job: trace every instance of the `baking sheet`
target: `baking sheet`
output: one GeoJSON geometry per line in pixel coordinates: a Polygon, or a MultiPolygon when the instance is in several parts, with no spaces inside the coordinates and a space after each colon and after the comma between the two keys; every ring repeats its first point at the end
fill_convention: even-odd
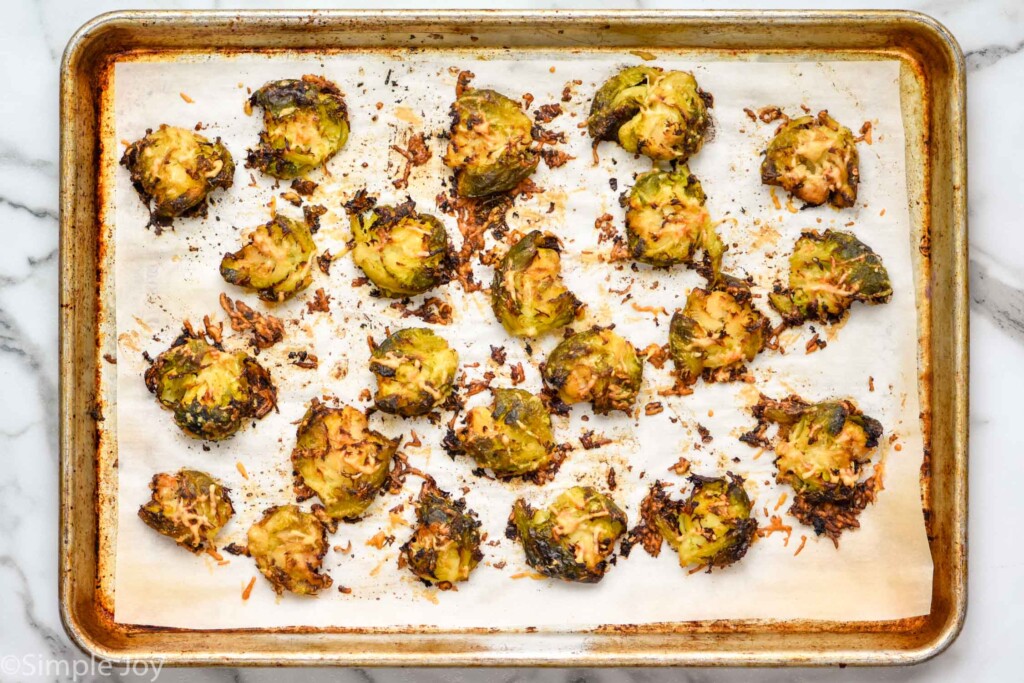
{"type": "MultiPolygon", "coordinates": [[[[223,318],[216,300],[222,291],[264,310],[254,297],[222,282],[217,270],[222,253],[238,248],[243,231],[268,220],[274,183],[240,167],[245,149],[255,142],[261,121],[242,112],[247,92],[270,80],[317,72],[340,84],[350,106],[353,132],[347,148],[332,161],[315,199],[330,209],[316,238],[321,250],[341,251],[348,234],[341,204],[364,186],[388,203],[412,196],[421,210],[439,214],[458,245],[456,222],[433,208],[448,174],[440,162],[444,141],[431,138],[432,161],[413,171],[407,191],[391,186],[405,162],[386,145],[403,143],[410,131],[443,132],[458,70],[474,71],[474,85],[534,96],[533,107],[561,101],[565,85],[575,94],[549,128],[565,132],[574,161],[554,171],[543,166],[533,178],[545,192],[519,201],[508,222],[514,230],[549,229],[565,242],[564,277],[589,308],[578,327],[611,322],[638,347],[666,341],[669,315],[701,281],[692,271],[631,270],[600,261],[594,218],[609,212],[622,225],[618,196],[651,163],[604,143],[596,168],[591,162],[589,141],[579,130],[595,88],[618,68],[641,60],[627,53],[596,52],[508,54],[421,51],[310,56],[236,55],[118,63],[114,75],[116,140],[134,140],[161,123],[207,126],[206,135],[220,135],[239,163],[235,187],[212,207],[208,219],[177,221],[176,230],[156,236],[123,168],[114,172],[115,278],[118,343],[117,421],[119,477],[115,619],[121,623],[197,628],[294,626],[583,629],[601,625],[745,618],[856,620],[894,619],[925,614],[930,609],[932,569],[921,510],[919,475],[923,453],[917,391],[917,334],[897,62],[699,61],[659,53],[658,66],[690,69],[714,99],[715,136],[691,162],[729,249],[725,269],[753,276],[762,294],[784,269],[786,256],[801,228],[849,228],[883,256],[896,292],[888,306],[856,306],[846,325],[821,333],[829,347],[811,356],[803,352],[811,332],[785,334],[786,355],[766,352],[751,365],[756,384],[699,385],[690,397],[659,397],[655,392],[672,384],[668,372],[647,365],[639,405],[660,400],[667,409],[657,415],[596,417],[578,405],[569,419],[555,418],[557,437],[576,446],[554,481],[542,487],[478,478],[467,460],[451,461],[439,445],[444,429],[375,414],[370,423],[391,437],[415,430],[424,446],[405,449],[413,465],[429,471],[447,491],[471,487],[466,497],[489,533],[484,562],[457,592],[434,592],[396,566],[397,549],[409,534],[387,511],[412,499],[420,483],[412,477],[401,495],[378,499],[363,522],[341,526],[329,551],[325,568],[350,594],[329,590],[317,598],[277,597],[260,576],[248,601],[241,591],[256,573],[252,560],[231,557],[228,566],[186,552],[144,526],[136,515],[153,473],[191,467],[207,470],[232,488],[237,513],[221,540],[243,542],[246,529],[268,506],[292,501],[290,456],[295,426],[310,398],[327,393],[354,404],[363,388],[373,386],[365,337],[383,338],[385,326],[419,325],[350,283],[360,274],[348,257],[335,261],[329,278],[318,272],[308,293],[271,311],[287,322],[286,341],[260,355],[278,383],[280,410],[225,443],[206,445],[183,436],[143,386],[143,349],[155,357],[176,337],[182,319],[223,318]],[[511,504],[520,494],[539,504],[578,481],[605,487],[609,467],[616,470],[616,498],[635,524],[639,502],[654,479],[683,483],[667,469],[683,454],[702,475],[731,470],[746,477],[762,524],[774,513],[794,530],[761,538],[739,564],[724,571],[686,575],[667,549],[657,560],[636,549],[595,587],[519,578],[528,571],[520,549],[502,534],[511,504]],[[886,446],[886,489],[861,517],[862,529],[843,536],[840,551],[775,508],[784,489],[774,484],[770,453],[760,454],[735,438],[753,424],[748,410],[759,390],[776,397],[795,391],[809,400],[848,395],[883,424],[900,448],[886,446]],[[758,178],[759,153],[776,126],[752,122],[742,110],[772,104],[796,114],[801,104],[824,109],[851,128],[873,121],[873,145],[860,144],[862,183],[857,207],[839,212],[827,207],[798,211],[776,205],[758,178]],[[333,297],[330,314],[304,312],[304,301],[320,286],[333,297]],[[286,363],[291,350],[311,350],[321,358],[318,371],[302,370],[286,363]],[[577,439],[586,428],[614,439],[601,450],[583,450],[577,439]],[[380,531],[397,538],[391,547],[376,549],[365,542],[380,531]],[[633,283],[630,302],[608,293],[633,283]],[[698,422],[715,438],[699,448],[698,422]],[[659,316],[632,307],[665,308],[659,316]]],[[[456,311],[455,324],[436,328],[459,352],[469,380],[496,371],[495,386],[508,386],[508,366],[523,361],[528,390],[541,388],[537,364],[558,340],[553,336],[534,343],[532,358],[522,341],[507,339],[481,292],[467,296],[454,283],[443,289],[456,311]],[[505,345],[510,362],[500,370],[489,365],[490,345],[505,345]]],[[[478,266],[478,280],[489,282],[489,270],[478,266]]],[[[278,211],[299,213],[279,198],[278,211]]]]}

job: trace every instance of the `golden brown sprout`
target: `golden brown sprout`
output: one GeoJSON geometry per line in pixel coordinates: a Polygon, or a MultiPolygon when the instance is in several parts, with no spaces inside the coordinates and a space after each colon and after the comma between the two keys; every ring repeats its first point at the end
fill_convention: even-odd
{"type": "Polygon", "coordinates": [[[261,418],[276,406],[276,391],[268,371],[245,352],[229,352],[208,343],[203,339],[184,334],[170,348],[161,354],[145,373],[146,386],[164,407],[173,411],[176,424],[188,435],[207,440],[221,440],[231,436],[240,429],[247,420],[261,418]]]}
{"type": "Polygon", "coordinates": [[[321,77],[306,75],[299,80],[281,80],[268,83],[252,94],[250,101],[252,106],[262,108],[264,112],[264,129],[260,134],[259,147],[249,151],[247,165],[277,178],[286,179],[296,178],[325,163],[345,146],[349,133],[349,120],[344,96],[335,84],[321,77]]]}
{"type": "Polygon", "coordinates": [[[419,579],[443,590],[451,589],[455,583],[468,580],[470,574],[484,556],[481,550],[480,523],[472,510],[468,510],[464,499],[452,501],[450,495],[436,487],[433,482],[428,481],[423,484],[418,497],[416,510],[417,524],[411,537],[401,548],[401,559],[419,579]]]}
{"type": "Polygon", "coordinates": [[[887,303],[893,293],[888,273],[879,256],[850,232],[826,230],[823,234],[806,230],[797,241],[789,260],[790,270],[787,288],[777,283],[768,300],[789,325],[799,325],[808,320],[832,323],[841,320],[853,302],[858,301],[873,305],[887,303]]]}
{"type": "Polygon", "coordinates": [[[607,571],[617,541],[625,531],[627,522],[625,514],[612,500],[592,487],[575,486],[559,495],[548,508],[535,510],[523,499],[516,500],[510,517],[508,532],[509,538],[517,538],[523,546],[528,564],[536,571],[548,577],[583,583],[598,583],[607,571]]]}
{"type": "Polygon", "coordinates": [[[492,310],[510,335],[517,336],[534,337],[564,326],[573,320],[581,304],[574,294],[565,287],[561,277],[560,243],[554,235],[533,230],[517,242],[505,255],[495,273],[491,291],[492,310]]]}
{"type": "Polygon", "coordinates": [[[408,417],[424,415],[442,404],[451,396],[456,372],[458,367],[458,353],[450,348],[446,340],[425,328],[407,328],[395,332],[372,351],[370,369],[377,378],[377,390],[374,398],[376,406],[383,411],[408,417]]]}
{"type": "Polygon", "coordinates": [[[667,266],[675,264],[698,265],[695,259],[697,251],[703,252],[703,264],[713,277],[720,271],[722,256],[727,249],[715,231],[705,204],[705,195],[698,179],[683,165],[672,171],[653,170],[639,176],[629,195],[626,210],[626,230],[629,253],[636,260],[656,266],[667,266]]]}
{"type": "Polygon", "coordinates": [[[745,363],[752,361],[764,348],[770,333],[769,320],[753,306],[749,287],[741,281],[728,277],[723,288],[711,290],[696,288],[690,292],[684,309],[676,311],[671,320],[669,335],[669,350],[676,367],[677,374],[684,385],[693,385],[702,375],[707,382],[736,380],[746,372],[745,363]]]}
{"type": "Polygon", "coordinates": [[[315,514],[304,512],[296,504],[271,507],[248,531],[248,553],[255,561],[258,569],[272,584],[276,594],[281,595],[285,590],[302,595],[312,595],[331,586],[333,582],[330,576],[320,573],[323,559],[328,549],[327,527],[315,514]]]}
{"type": "Polygon", "coordinates": [[[499,479],[519,476],[542,475],[559,463],[549,414],[542,400],[524,389],[492,389],[493,401],[489,407],[479,406],[469,411],[465,419],[465,426],[456,433],[458,445],[455,450],[469,454],[480,467],[491,470],[499,479]]]}
{"type": "Polygon", "coordinates": [[[479,197],[511,190],[535,171],[540,157],[534,146],[532,131],[533,124],[516,102],[495,91],[470,89],[464,92],[452,105],[452,122],[450,139],[444,161],[455,172],[456,190],[462,197],[479,197]]]}
{"type": "Polygon", "coordinates": [[[769,144],[761,168],[762,183],[769,185],[778,185],[809,205],[816,206],[829,202],[837,208],[852,206],[856,201],[859,178],[859,158],[852,132],[831,118],[825,110],[816,116],[804,116],[784,122],[769,144]]]}
{"type": "Polygon", "coordinates": [[[387,296],[397,298],[423,293],[449,280],[453,256],[447,232],[442,222],[432,215],[416,213],[415,202],[411,200],[396,207],[378,206],[352,216],[351,223],[353,238],[353,259],[373,283],[387,296]]]}
{"type": "Polygon", "coordinates": [[[211,550],[215,550],[215,539],[220,530],[229,522],[234,513],[228,489],[204,472],[184,469],[175,474],[163,473],[155,474],[150,484],[152,499],[138,510],[139,517],[149,526],[158,532],[173,539],[177,544],[195,553],[211,550]]]}
{"type": "Polygon", "coordinates": [[[257,291],[260,299],[271,302],[283,301],[306,288],[312,281],[312,270],[317,251],[308,223],[278,214],[269,222],[256,228],[249,237],[247,243],[237,252],[225,254],[221,262],[220,271],[223,278],[229,283],[257,291]]]}
{"type": "Polygon", "coordinates": [[[130,171],[132,183],[143,201],[149,206],[153,222],[159,225],[168,225],[175,216],[205,215],[208,195],[215,189],[227,189],[232,186],[235,167],[232,156],[218,138],[213,142],[189,129],[161,125],[156,131],[149,130],[145,137],[129,145],[120,162],[130,171]]]}
{"type": "Polygon", "coordinates": [[[616,140],[629,152],[642,154],[656,160],[669,161],[684,161],[699,151],[703,144],[709,121],[707,110],[711,98],[701,91],[691,73],[679,71],[664,71],[655,67],[640,66],[625,69],[605,83],[595,95],[588,120],[589,132],[595,143],[604,140],[616,140]]]}
{"type": "Polygon", "coordinates": [[[398,446],[398,440],[391,440],[369,428],[366,416],[360,411],[350,406],[331,408],[314,399],[297,429],[297,442],[291,456],[296,478],[296,492],[301,501],[316,495],[324,505],[327,515],[334,519],[347,520],[358,518],[370,505],[387,480],[391,462],[398,446]]]}
{"type": "Polygon", "coordinates": [[[546,385],[557,391],[558,399],[567,404],[590,401],[595,412],[602,414],[615,410],[629,413],[632,409],[642,384],[643,364],[633,345],[609,328],[596,328],[573,334],[559,343],[549,356],[541,371],[546,385]]]}

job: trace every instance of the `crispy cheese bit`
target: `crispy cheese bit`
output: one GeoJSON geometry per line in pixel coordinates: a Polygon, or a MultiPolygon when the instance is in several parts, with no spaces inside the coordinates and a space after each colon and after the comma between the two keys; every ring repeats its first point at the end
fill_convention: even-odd
{"type": "Polygon", "coordinates": [[[518,241],[503,258],[495,272],[491,293],[491,303],[495,316],[512,336],[535,337],[565,326],[574,319],[581,303],[565,285],[561,276],[561,244],[553,234],[532,231],[518,241]]]}
{"type": "Polygon", "coordinates": [[[489,470],[500,478],[540,476],[557,467],[559,461],[549,413],[542,400],[529,392],[519,389],[496,388],[492,390],[493,400],[489,406],[476,406],[465,417],[464,425],[455,435],[455,451],[466,453],[481,467],[489,470]]]}
{"type": "Polygon", "coordinates": [[[701,90],[692,74],[681,71],[664,71],[656,67],[638,66],[625,69],[604,83],[594,96],[587,124],[589,133],[595,144],[603,140],[616,140],[627,151],[644,155],[658,161],[684,161],[701,149],[709,123],[708,109],[710,98],[701,90]]]}
{"type": "Polygon", "coordinates": [[[208,553],[217,561],[224,560],[216,551],[214,541],[220,531],[234,515],[234,511],[228,489],[204,472],[184,469],[174,474],[162,473],[154,475],[150,483],[152,494],[151,500],[140,508],[138,513],[143,522],[158,532],[172,539],[179,545],[195,553],[208,553]]]}
{"type": "Polygon", "coordinates": [[[119,162],[130,171],[132,182],[143,201],[149,206],[153,223],[167,226],[176,216],[202,216],[206,214],[208,196],[216,189],[227,189],[232,186],[235,166],[232,156],[218,138],[212,141],[190,129],[161,125],[156,131],[148,130],[145,137],[129,145],[119,162]]]}
{"type": "Polygon", "coordinates": [[[326,514],[334,520],[356,519],[368,508],[387,481],[390,466],[398,446],[398,440],[392,440],[371,429],[364,413],[348,405],[338,408],[330,407],[314,399],[297,429],[296,444],[291,456],[296,478],[296,493],[302,500],[316,495],[324,505],[326,514]]]}
{"type": "Polygon", "coordinates": [[[597,413],[604,414],[614,410],[628,412],[632,410],[642,383],[643,363],[634,346],[609,328],[595,328],[568,336],[550,354],[541,373],[545,383],[557,393],[559,399],[565,403],[590,402],[597,413]]]}
{"type": "Polygon", "coordinates": [[[540,157],[533,138],[533,125],[518,103],[493,90],[479,90],[469,88],[460,93],[451,108],[452,122],[448,146],[444,159],[445,164],[454,171],[456,192],[463,197],[480,197],[510,191],[535,171],[540,157]]]}
{"type": "Polygon", "coordinates": [[[169,349],[161,354],[145,373],[146,386],[163,406],[173,412],[175,422],[185,433],[200,439],[221,440],[232,436],[249,420],[264,417],[276,404],[276,390],[266,369],[244,352],[228,352],[211,345],[206,340],[185,333],[169,349]]]}
{"type": "Polygon", "coordinates": [[[250,597],[256,582],[256,577],[252,577],[248,584],[244,588],[241,595],[243,601],[247,601],[250,597]]]}
{"type": "Polygon", "coordinates": [[[405,563],[418,578],[443,590],[452,589],[456,583],[468,580],[471,572],[482,559],[480,525],[475,513],[467,508],[464,499],[452,500],[449,494],[437,488],[430,480],[422,485],[416,505],[417,524],[411,537],[401,548],[401,555],[405,563]]]}
{"type": "Polygon", "coordinates": [[[385,412],[408,417],[426,415],[449,399],[452,394],[459,359],[458,354],[443,338],[426,328],[405,328],[392,334],[371,352],[370,369],[377,379],[377,390],[374,396],[375,406],[385,412]]]}
{"type": "Polygon", "coordinates": [[[522,544],[528,565],[544,576],[575,582],[595,583],[601,580],[608,569],[615,545],[626,529],[626,517],[620,508],[608,497],[591,487],[575,486],[561,493],[548,508],[535,510],[523,499],[516,500],[511,513],[508,533],[522,544]]]}
{"type": "Polygon", "coordinates": [[[815,116],[805,116],[785,121],[769,144],[760,170],[763,184],[781,186],[795,197],[814,207],[829,202],[837,208],[850,207],[856,202],[859,179],[859,158],[852,132],[831,118],[825,110],[815,116]]]}

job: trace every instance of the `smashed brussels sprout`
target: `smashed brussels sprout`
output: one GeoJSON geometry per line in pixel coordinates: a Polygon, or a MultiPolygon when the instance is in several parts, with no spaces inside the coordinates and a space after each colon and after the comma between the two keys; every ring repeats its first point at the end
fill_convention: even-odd
{"type": "Polygon", "coordinates": [[[495,272],[491,294],[492,309],[509,334],[516,336],[534,337],[564,326],[573,320],[582,303],[567,289],[561,278],[560,243],[554,235],[534,230],[522,238],[507,252],[495,272]]]}
{"type": "Polygon", "coordinates": [[[508,533],[510,537],[518,538],[523,546],[528,565],[545,576],[583,583],[595,583],[601,580],[608,568],[615,544],[625,531],[627,522],[625,513],[608,497],[591,487],[575,486],[561,493],[547,509],[534,510],[523,498],[515,501],[511,515],[508,533]]]}
{"type": "Polygon", "coordinates": [[[333,582],[330,576],[320,573],[323,559],[328,549],[327,527],[315,514],[305,512],[295,505],[284,505],[269,508],[260,520],[249,529],[247,539],[247,552],[255,561],[258,569],[272,584],[276,594],[281,595],[285,590],[302,595],[312,595],[331,586],[333,582]]]}
{"type": "Polygon", "coordinates": [[[684,309],[676,311],[671,320],[669,334],[669,350],[681,382],[685,385],[693,385],[702,375],[707,382],[730,381],[742,376],[746,369],[744,364],[751,361],[764,348],[770,333],[770,324],[767,318],[753,306],[750,290],[743,282],[729,278],[724,288],[712,290],[696,288],[689,293],[684,309]]]}
{"type": "Polygon", "coordinates": [[[458,364],[458,353],[449,347],[445,339],[426,328],[406,328],[393,333],[382,343],[375,347],[371,355],[370,369],[377,378],[377,390],[374,398],[376,406],[382,411],[407,417],[425,415],[446,401],[451,394],[458,364]]]}
{"type": "Polygon", "coordinates": [[[398,298],[423,293],[451,278],[452,254],[447,232],[442,222],[432,215],[418,213],[412,200],[395,207],[377,206],[362,214],[352,215],[351,222],[353,241],[353,259],[371,281],[387,296],[398,298]]]}
{"type": "Polygon", "coordinates": [[[173,539],[177,544],[195,553],[215,549],[214,540],[218,533],[230,520],[234,513],[228,489],[204,472],[184,469],[175,474],[163,473],[155,474],[150,484],[152,499],[138,510],[139,517],[149,526],[158,532],[173,539]]]}
{"type": "Polygon", "coordinates": [[[235,168],[233,158],[219,138],[212,142],[192,130],[162,125],[155,131],[148,130],[146,136],[128,146],[120,162],[129,170],[133,185],[145,203],[149,205],[153,222],[159,225],[168,225],[174,217],[205,214],[209,194],[217,188],[226,189],[232,187],[235,168]]]}
{"type": "Polygon", "coordinates": [[[752,445],[774,448],[778,482],[790,485],[797,493],[790,512],[803,523],[812,526],[818,535],[826,534],[835,542],[844,529],[858,526],[857,516],[874,498],[876,491],[874,478],[863,480],[864,470],[877,446],[884,429],[878,421],[863,414],[851,400],[837,400],[811,404],[794,395],[779,401],[763,396],[753,409],[759,425],[740,439],[752,445]],[[779,425],[772,445],[764,435],[771,423],[779,425]]]}
{"type": "Polygon", "coordinates": [[[771,304],[789,325],[799,325],[808,320],[830,323],[839,321],[855,300],[870,304],[887,303],[892,295],[891,281],[880,257],[850,232],[826,230],[823,234],[806,230],[797,241],[789,260],[790,271],[787,289],[777,283],[769,298],[771,304]]]}
{"type": "Polygon", "coordinates": [[[348,405],[338,408],[329,407],[314,399],[298,427],[296,445],[291,457],[296,479],[295,488],[300,501],[316,495],[321,500],[328,516],[339,521],[358,518],[370,505],[387,480],[391,462],[398,446],[398,440],[391,440],[370,428],[365,414],[348,405]]]}
{"type": "Polygon", "coordinates": [[[164,407],[173,411],[175,422],[186,434],[206,440],[220,440],[230,437],[242,427],[246,420],[261,418],[276,406],[276,391],[268,371],[244,352],[229,352],[207,343],[204,339],[183,335],[169,349],[160,355],[145,373],[146,386],[164,407]]]}
{"type": "Polygon", "coordinates": [[[542,474],[557,465],[557,454],[550,417],[546,407],[540,398],[524,390],[496,388],[492,390],[493,400],[489,407],[477,406],[467,413],[464,427],[457,432],[458,449],[470,455],[480,467],[490,470],[499,478],[542,474]]]}
{"type": "Polygon", "coordinates": [[[608,328],[596,328],[573,334],[559,343],[551,353],[542,369],[542,376],[547,385],[557,391],[558,398],[566,404],[590,401],[596,413],[605,414],[613,410],[629,413],[635,402],[642,383],[643,363],[632,344],[608,328]]]}
{"type": "Polygon", "coordinates": [[[264,110],[264,129],[260,134],[259,147],[249,151],[247,165],[282,180],[296,178],[323,164],[344,147],[349,135],[349,122],[347,108],[343,94],[334,83],[314,75],[305,75],[299,80],[281,80],[268,83],[252,94],[249,104],[264,110]]]}
{"type": "Polygon", "coordinates": [[[596,143],[603,140],[617,140],[629,152],[642,154],[654,160],[670,161],[677,160],[684,161],[699,151],[703,144],[709,123],[708,106],[709,97],[700,90],[692,74],[680,71],[664,71],[655,67],[640,66],[625,69],[605,83],[597,92],[592,103],[588,124],[589,133],[596,143]]]}
{"type": "Polygon", "coordinates": [[[760,170],[763,184],[780,186],[797,198],[814,207],[828,202],[839,208],[852,206],[856,201],[859,178],[858,154],[852,132],[831,118],[825,110],[816,116],[804,116],[784,122],[769,144],[760,170]]]}
{"type": "Polygon", "coordinates": [[[630,255],[638,261],[656,266],[667,266],[675,264],[697,265],[694,259],[698,250],[703,252],[705,265],[714,275],[720,271],[722,256],[726,248],[713,227],[710,216],[705,206],[705,195],[698,179],[683,165],[672,171],[653,170],[639,176],[629,195],[626,210],[626,227],[627,243],[630,255]]]}
{"type": "Polygon", "coordinates": [[[237,252],[224,254],[220,267],[221,276],[229,283],[257,291],[259,298],[269,302],[280,302],[305,289],[312,282],[312,269],[317,249],[307,223],[278,214],[269,222],[256,228],[249,237],[249,241],[237,252]]]}
{"type": "Polygon", "coordinates": [[[457,98],[451,109],[452,122],[449,144],[443,161],[455,172],[456,190],[462,197],[479,197],[511,190],[535,171],[540,157],[534,146],[531,121],[516,102],[495,91],[469,89],[457,98]]]}
{"type": "Polygon", "coordinates": [[[690,476],[693,488],[688,498],[681,501],[671,500],[664,485],[659,482],[654,485],[642,505],[643,524],[654,530],[677,552],[681,567],[704,566],[710,568],[724,568],[740,560],[746,553],[756,534],[757,524],[753,518],[751,502],[743,487],[744,479],[730,473],[725,477],[717,478],[690,476]]]}
{"type": "Polygon", "coordinates": [[[418,497],[416,511],[417,523],[412,536],[401,548],[401,564],[407,565],[414,574],[422,580],[443,590],[450,590],[456,582],[466,581],[483,556],[480,549],[481,539],[479,529],[481,525],[473,511],[467,509],[464,498],[453,501],[447,493],[436,487],[432,481],[426,481],[422,486],[418,497]]]}

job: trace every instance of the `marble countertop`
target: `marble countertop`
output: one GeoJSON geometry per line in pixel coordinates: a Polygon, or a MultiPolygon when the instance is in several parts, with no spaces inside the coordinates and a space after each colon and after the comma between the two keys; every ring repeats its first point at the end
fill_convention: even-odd
{"type": "MultiPolygon", "coordinates": [[[[1024,432],[1013,431],[1011,422],[1021,419],[1013,391],[1024,376],[1024,235],[1017,237],[1017,216],[1024,215],[1024,165],[1014,156],[1024,151],[1024,90],[1020,74],[1024,68],[1024,6],[1019,0],[916,0],[909,2],[736,2],[737,8],[839,8],[863,6],[918,9],[949,26],[967,54],[969,88],[971,309],[972,315],[971,432],[970,607],[964,632],[945,654],[916,668],[876,670],[454,670],[341,670],[283,673],[273,670],[163,670],[160,681],[269,680],[307,678],[353,681],[455,680],[462,681],[680,681],[866,681],[1021,680],[1021,634],[1024,630],[1024,553],[1010,524],[1024,512],[1024,500],[1013,485],[1024,476],[1024,432]]],[[[0,106],[5,124],[0,130],[0,219],[8,244],[0,253],[0,442],[4,458],[0,482],[0,681],[154,679],[154,671],[134,674],[92,667],[62,631],[57,604],[58,428],[57,420],[58,146],[58,67],[64,45],[77,27],[99,12],[143,4],[110,0],[8,0],[2,10],[0,65],[9,93],[0,106]]],[[[318,2],[307,0],[302,5],[316,7],[471,7],[485,2],[318,2]]],[[[719,8],[721,3],[638,1],[603,3],[610,8],[719,8]]],[[[505,4],[509,7],[593,7],[600,3],[540,0],[505,4]]],[[[221,1],[159,2],[165,8],[219,8],[221,1]]],[[[232,2],[228,5],[262,8],[288,3],[232,2]]]]}

